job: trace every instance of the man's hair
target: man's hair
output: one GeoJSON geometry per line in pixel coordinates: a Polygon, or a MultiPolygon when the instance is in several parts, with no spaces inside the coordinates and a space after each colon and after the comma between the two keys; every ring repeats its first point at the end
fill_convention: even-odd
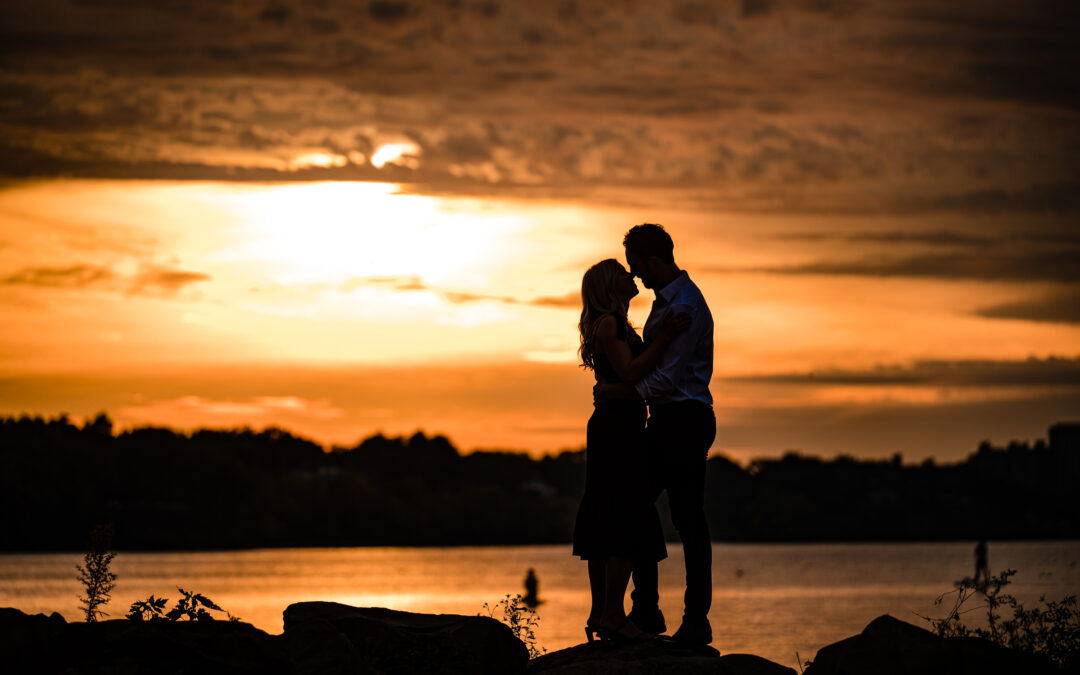
{"type": "Polygon", "coordinates": [[[670,236],[660,224],[645,223],[633,227],[626,233],[623,243],[626,250],[644,259],[654,256],[660,258],[664,263],[674,263],[673,251],[674,245],[670,236]]]}

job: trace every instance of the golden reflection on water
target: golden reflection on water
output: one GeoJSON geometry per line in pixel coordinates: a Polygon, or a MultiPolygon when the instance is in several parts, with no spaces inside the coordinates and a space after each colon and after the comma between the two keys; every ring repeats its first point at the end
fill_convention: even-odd
{"type": "MultiPolygon", "coordinates": [[[[234,615],[272,634],[282,631],[282,611],[293,602],[326,601],[418,612],[477,615],[509,594],[522,593],[526,569],[534,567],[540,580],[538,643],[550,651],[580,643],[589,600],[584,564],[570,556],[568,546],[517,547],[297,549],[177,553],[119,553],[113,564],[118,583],[106,610],[118,619],[132,602],[154,595],[176,601],[176,586],[205,594],[234,615]]],[[[822,646],[856,633],[884,612],[919,625],[917,614],[939,616],[934,598],[951,589],[953,581],[973,572],[971,543],[915,544],[748,545],[714,544],[714,646],[726,653],[753,653],[791,667],[796,650],[808,659],[822,646]]],[[[0,606],[13,606],[30,613],[59,611],[68,621],[80,619],[75,565],[81,561],[79,553],[58,554],[11,554],[0,556],[0,606]]],[[[1080,589],[1080,542],[991,543],[990,564],[995,571],[1009,567],[1020,570],[1011,589],[1023,602],[1034,603],[1042,593],[1054,600],[1080,589]]],[[[662,608],[673,631],[681,614],[682,559],[678,544],[670,544],[670,558],[661,565],[662,608]]]]}

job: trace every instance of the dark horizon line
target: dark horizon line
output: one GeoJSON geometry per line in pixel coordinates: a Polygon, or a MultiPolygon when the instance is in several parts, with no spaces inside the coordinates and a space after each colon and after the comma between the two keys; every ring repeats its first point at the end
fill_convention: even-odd
{"type": "MultiPolygon", "coordinates": [[[[232,427],[199,427],[190,431],[166,425],[146,424],[115,432],[113,420],[105,409],[93,416],[85,418],[81,426],[72,421],[68,413],[62,412],[51,418],[43,414],[0,414],[0,424],[27,420],[34,421],[39,420],[47,424],[65,422],[79,430],[88,430],[104,415],[109,425],[109,437],[115,438],[142,430],[162,430],[190,439],[200,433],[261,434],[281,432],[292,438],[318,446],[326,455],[354,450],[370,440],[381,438],[391,441],[402,441],[404,445],[418,436],[426,440],[444,439],[459,456],[481,453],[522,455],[534,460],[559,457],[565,454],[585,452],[586,448],[583,443],[580,447],[546,450],[537,455],[518,448],[475,447],[467,450],[460,448],[448,435],[441,433],[430,433],[420,427],[410,434],[389,435],[381,431],[376,431],[357,440],[353,445],[327,444],[278,425],[268,425],[260,429],[247,425],[232,427]]],[[[984,439],[964,458],[942,462],[932,457],[917,462],[903,463],[903,453],[898,451],[882,457],[859,457],[847,452],[838,452],[831,457],[809,453],[799,448],[786,448],[773,455],[760,455],[746,460],[745,467],[760,461],[776,461],[792,455],[805,459],[833,462],[843,460],[872,463],[895,463],[898,456],[901,466],[917,467],[930,462],[936,466],[945,467],[964,464],[985,445],[998,450],[989,439],[984,439]]],[[[710,450],[708,458],[721,457],[738,465],[743,464],[723,452],[710,450]]],[[[1002,449],[1006,449],[1014,443],[1028,444],[1029,439],[1012,439],[1002,449]]],[[[1060,424],[1080,424],[1061,420],[1049,424],[1048,429],[1060,424]]],[[[1049,444],[1048,434],[1046,438],[1034,439],[1033,443],[1043,442],[1049,444]]]]}
{"type": "MultiPolygon", "coordinates": [[[[571,546],[571,541],[559,543],[544,542],[536,543],[468,544],[429,544],[387,545],[377,544],[342,546],[272,546],[225,548],[200,548],[184,549],[172,548],[150,549],[128,549],[121,547],[111,547],[111,551],[118,553],[141,554],[168,553],[227,553],[298,549],[306,550],[369,549],[381,548],[396,549],[455,549],[478,548],[545,547],[571,546]]],[[[876,545],[905,545],[962,543],[977,542],[979,537],[930,539],[924,538],[902,539],[852,539],[794,540],[748,539],[712,540],[711,544],[754,545],[770,546],[775,545],[801,546],[876,545]]],[[[1080,538],[1063,537],[1059,538],[1033,537],[1029,538],[986,538],[987,542],[996,544],[1011,543],[1049,543],[1072,542],[1080,543],[1080,538]]],[[[59,555],[84,555],[86,550],[19,549],[0,551],[0,555],[34,555],[38,554],[59,555]]],[[[665,542],[669,544],[679,544],[680,540],[672,539],[665,542]]]]}

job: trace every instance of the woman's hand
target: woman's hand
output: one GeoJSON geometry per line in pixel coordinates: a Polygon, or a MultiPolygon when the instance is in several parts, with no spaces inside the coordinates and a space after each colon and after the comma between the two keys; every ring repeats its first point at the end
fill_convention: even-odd
{"type": "Polygon", "coordinates": [[[660,331],[660,337],[666,341],[671,342],[679,335],[687,330],[693,321],[688,313],[682,312],[670,314],[665,318],[660,331]]]}

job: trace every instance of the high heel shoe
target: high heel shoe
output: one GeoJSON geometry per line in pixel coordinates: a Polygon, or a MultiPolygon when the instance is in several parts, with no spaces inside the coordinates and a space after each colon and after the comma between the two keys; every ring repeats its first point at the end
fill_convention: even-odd
{"type": "Polygon", "coordinates": [[[588,643],[592,643],[594,640],[594,636],[599,642],[604,640],[602,633],[604,630],[603,626],[598,623],[593,623],[587,622],[585,626],[585,630],[588,643]]]}
{"type": "Polygon", "coordinates": [[[597,627],[586,625],[585,627],[585,631],[587,638],[587,642],[591,644],[594,640],[594,636],[598,635],[601,631],[597,627]]]}

